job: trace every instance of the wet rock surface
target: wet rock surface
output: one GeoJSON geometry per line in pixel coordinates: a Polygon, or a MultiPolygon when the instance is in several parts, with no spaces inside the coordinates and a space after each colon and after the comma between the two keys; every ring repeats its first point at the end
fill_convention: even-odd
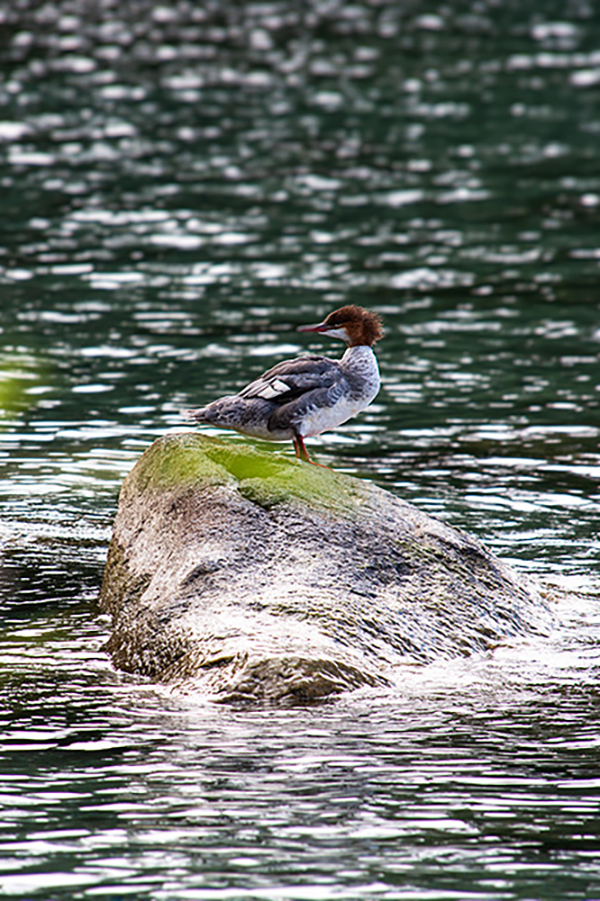
{"type": "Polygon", "coordinates": [[[403,664],[419,664],[488,650],[509,638],[547,629],[550,614],[536,590],[474,539],[438,521],[371,483],[244,445],[189,432],[159,438],[140,459],[123,484],[101,591],[101,607],[114,618],[108,649],[116,667],[220,700],[254,699],[311,701],[359,686],[393,685],[403,664]]]}

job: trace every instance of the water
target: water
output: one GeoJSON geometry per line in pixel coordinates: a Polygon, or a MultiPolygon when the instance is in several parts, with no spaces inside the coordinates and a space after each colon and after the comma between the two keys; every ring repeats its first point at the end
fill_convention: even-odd
{"type": "Polygon", "coordinates": [[[598,295],[600,15],[592,4],[462,2],[251,4],[22,2],[0,7],[0,329],[0,473],[2,566],[0,894],[21,899],[360,899],[594,901],[600,898],[598,672],[598,557],[600,388],[598,295]],[[319,461],[369,479],[485,540],[494,551],[550,588],[558,623],[550,639],[512,644],[485,658],[408,670],[396,693],[363,692],[320,707],[290,710],[223,708],[187,700],[113,671],[102,648],[109,626],[95,606],[120,483],[143,449],[157,436],[182,425],[181,411],[233,390],[281,358],[323,345],[293,331],[347,301],[373,307],[385,317],[387,333],[379,351],[384,387],[374,406],[358,420],[310,444],[319,461]]]}

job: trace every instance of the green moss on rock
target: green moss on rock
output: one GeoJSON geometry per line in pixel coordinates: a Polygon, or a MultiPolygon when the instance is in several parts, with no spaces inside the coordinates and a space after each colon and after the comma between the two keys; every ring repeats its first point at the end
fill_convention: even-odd
{"type": "Polygon", "coordinates": [[[288,503],[295,499],[318,508],[349,512],[355,505],[356,487],[355,480],[326,468],[315,466],[275,452],[265,452],[243,443],[229,443],[197,433],[186,432],[166,436],[161,442],[153,444],[143,455],[129,477],[137,491],[149,488],[173,490],[193,487],[198,489],[229,484],[254,503],[267,509],[277,504],[288,503]]]}

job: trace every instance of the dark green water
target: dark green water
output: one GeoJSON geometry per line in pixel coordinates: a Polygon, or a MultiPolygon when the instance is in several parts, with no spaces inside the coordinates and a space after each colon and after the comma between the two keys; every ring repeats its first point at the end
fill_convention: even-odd
{"type": "Polygon", "coordinates": [[[145,3],[20,2],[0,5],[0,468],[2,563],[0,896],[27,899],[137,898],[164,901],[409,899],[413,901],[596,901],[600,900],[599,549],[600,319],[600,14],[592,2],[470,2],[145,3]],[[181,411],[237,389],[269,365],[310,348],[338,352],[294,331],[347,301],[374,308],[385,317],[387,333],[379,351],[384,388],[366,415],[310,444],[319,461],[375,482],[486,541],[501,556],[553,588],[558,626],[550,639],[516,644],[488,657],[408,671],[393,695],[359,695],[317,708],[281,711],[224,709],[189,703],[114,672],[102,649],[108,626],[95,607],[120,482],[145,447],[164,431],[184,426],[181,411]]]}

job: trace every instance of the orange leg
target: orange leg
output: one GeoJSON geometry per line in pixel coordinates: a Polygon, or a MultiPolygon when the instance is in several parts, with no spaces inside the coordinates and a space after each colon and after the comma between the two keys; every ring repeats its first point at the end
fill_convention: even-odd
{"type": "Polygon", "coordinates": [[[311,463],[313,462],[310,458],[307,451],[302,435],[296,435],[293,439],[296,457],[301,459],[307,462],[311,463]]]}
{"type": "Polygon", "coordinates": [[[328,469],[329,467],[316,462],[311,459],[306,448],[302,435],[296,435],[293,439],[294,446],[297,458],[299,458],[315,466],[328,469]]]}

